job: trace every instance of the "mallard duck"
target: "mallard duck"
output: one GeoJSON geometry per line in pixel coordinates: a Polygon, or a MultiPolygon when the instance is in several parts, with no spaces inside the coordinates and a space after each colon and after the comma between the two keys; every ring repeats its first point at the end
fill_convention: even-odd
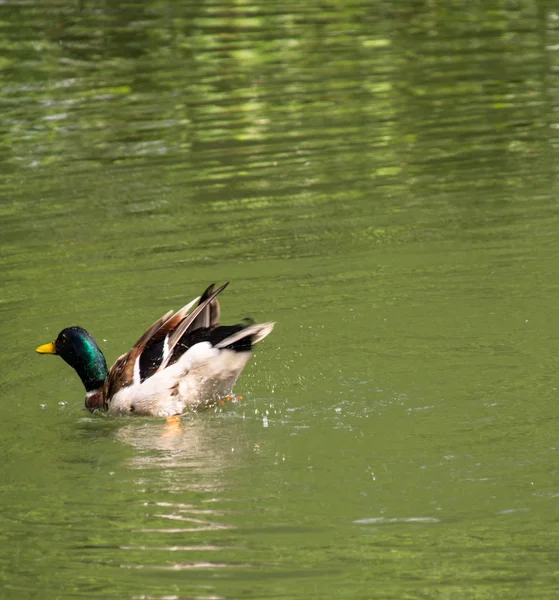
{"type": "Polygon", "coordinates": [[[112,414],[129,415],[149,415],[170,417],[215,404],[218,400],[231,394],[234,385],[250,357],[253,345],[265,338],[273,330],[274,322],[251,324],[246,322],[229,326],[219,326],[220,309],[217,297],[229,283],[225,284],[214,290],[214,284],[208,287],[200,297],[196,298],[177,312],[169,311],[154,323],[138,340],[130,351],[117,359],[109,370],[104,355],[93,338],[85,329],[75,326],[63,329],[54,342],[42,345],[35,350],[40,354],[56,354],[75,369],[86,390],[85,405],[90,410],[105,410],[112,414]]]}

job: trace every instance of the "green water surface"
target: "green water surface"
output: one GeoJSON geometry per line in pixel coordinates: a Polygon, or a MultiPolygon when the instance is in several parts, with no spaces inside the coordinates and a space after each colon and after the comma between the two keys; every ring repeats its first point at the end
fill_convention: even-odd
{"type": "Polygon", "coordinates": [[[375,599],[554,599],[559,597],[559,132],[559,12],[555,2],[525,0],[487,3],[411,1],[292,3],[219,1],[21,2],[0,3],[0,598],[202,600],[328,598],[375,599]],[[159,419],[109,418],[84,412],[82,383],[60,359],[33,353],[66,326],[79,324],[92,332],[111,364],[160,315],[187,302],[212,282],[232,281],[222,296],[222,322],[276,320],[274,333],[260,344],[235,389],[243,399],[212,412],[184,417],[181,431],[159,419]]]}

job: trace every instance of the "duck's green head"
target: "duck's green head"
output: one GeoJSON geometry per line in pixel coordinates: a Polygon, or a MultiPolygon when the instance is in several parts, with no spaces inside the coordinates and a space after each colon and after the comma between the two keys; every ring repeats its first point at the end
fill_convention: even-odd
{"type": "Polygon", "coordinates": [[[98,390],[102,387],[108,373],[106,362],[104,356],[92,336],[84,328],[73,326],[62,330],[54,342],[39,346],[36,351],[42,354],[54,354],[59,356],[72,367],[76,370],[84,385],[87,392],[98,390]]]}

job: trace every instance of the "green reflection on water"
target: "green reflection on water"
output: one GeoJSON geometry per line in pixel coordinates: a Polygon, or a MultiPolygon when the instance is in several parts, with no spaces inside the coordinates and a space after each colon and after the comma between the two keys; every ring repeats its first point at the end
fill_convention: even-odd
{"type": "Polygon", "coordinates": [[[555,380],[557,345],[557,83],[559,20],[551,3],[497,2],[488,7],[458,3],[331,3],[327,5],[109,3],[102,6],[60,2],[52,4],[4,4],[0,8],[3,35],[0,235],[3,399],[0,574],[3,597],[254,598],[340,597],[411,598],[555,598],[556,474],[555,380]],[[171,436],[162,422],[85,416],[80,382],[62,365],[35,357],[33,349],[71,322],[90,329],[111,361],[128,349],[145,327],[167,309],[179,306],[209,283],[233,280],[222,301],[225,322],[247,317],[279,322],[238,382],[241,404],[185,421],[183,430],[171,436]]]}

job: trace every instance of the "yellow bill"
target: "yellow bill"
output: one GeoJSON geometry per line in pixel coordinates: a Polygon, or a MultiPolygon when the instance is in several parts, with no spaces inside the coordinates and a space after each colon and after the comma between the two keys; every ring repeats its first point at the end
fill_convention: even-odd
{"type": "Polygon", "coordinates": [[[36,352],[38,353],[45,354],[56,354],[56,350],[54,341],[50,343],[44,344],[36,348],[36,352]]]}

